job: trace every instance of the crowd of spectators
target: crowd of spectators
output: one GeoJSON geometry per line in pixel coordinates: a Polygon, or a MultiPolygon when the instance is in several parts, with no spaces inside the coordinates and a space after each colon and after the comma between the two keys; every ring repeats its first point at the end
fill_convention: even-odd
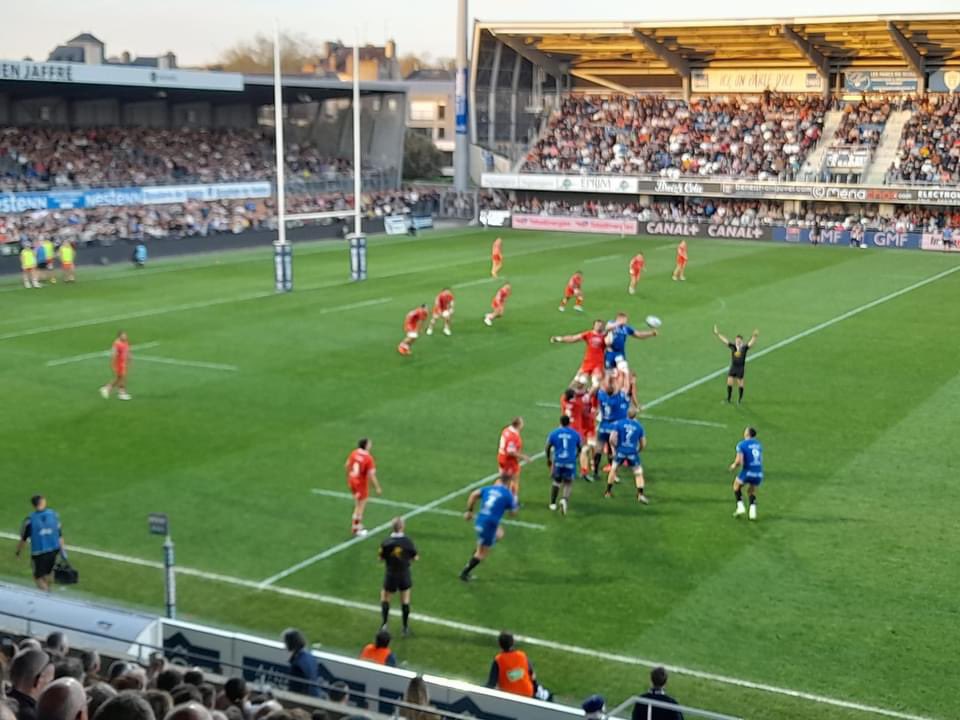
{"type": "Polygon", "coordinates": [[[768,179],[793,179],[802,168],[804,158],[821,136],[827,103],[820,95],[795,96],[768,92],[756,97],[704,97],[686,101],[654,95],[598,97],[578,96],[564,99],[559,112],[552,117],[546,131],[529,152],[523,169],[527,172],[622,173],[655,174],[670,177],[685,175],[712,176],[724,175],[768,179]]]}
{"type": "Polygon", "coordinates": [[[897,155],[886,175],[886,182],[960,183],[960,96],[953,94],[949,96],[927,96],[917,100],[915,112],[904,126],[897,155]]]}
{"type": "Polygon", "coordinates": [[[870,99],[865,98],[858,102],[844,104],[841,109],[842,118],[831,142],[831,146],[859,146],[876,147],[879,142],[886,123],[892,111],[892,104],[889,99],[881,97],[870,99]]]}
{"type": "MultiPolygon", "coordinates": [[[[188,182],[211,183],[271,179],[275,172],[273,136],[260,129],[159,129],[137,128],[65,129],[34,127],[8,127],[0,130],[0,191],[21,191],[56,188],[159,185],[188,182]]],[[[350,161],[328,157],[311,145],[294,143],[286,145],[286,166],[291,179],[329,178],[352,171],[350,161]]]]}
{"type": "MultiPolygon", "coordinates": [[[[267,686],[259,682],[254,687],[240,676],[208,678],[201,669],[170,664],[161,653],[153,653],[146,664],[117,659],[104,667],[97,651],[71,649],[65,633],[53,631],[44,642],[31,638],[0,637],[0,720],[369,720],[362,706],[364,698],[343,681],[323,682],[317,663],[302,632],[292,628],[283,632],[284,645],[289,655],[285,699],[282,704],[267,686]]],[[[553,695],[539,684],[531,662],[509,631],[498,636],[499,652],[493,658],[486,686],[513,694],[550,701],[553,695]]],[[[432,705],[426,681],[419,675],[412,678],[394,716],[407,720],[440,720],[445,716],[432,705]]],[[[638,697],[669,704],[652,708],[655,720],[683,720],[682,712],[668,708],[678,702],[665,692],[668,676],[664,667],[652,669],[650,689],[638,697]]],[[[393,665],[389,633],[382,629],[373,643],[364,648],[359,658],[378,664],[393,665]]],[[[589,720],[604,720],[607,711],[605,697],[595,693],[580,705],[589,720]]],[[[641,700],[634,705],[632,717],[641,720],[647,718],[648,705],[641,700]]]]}

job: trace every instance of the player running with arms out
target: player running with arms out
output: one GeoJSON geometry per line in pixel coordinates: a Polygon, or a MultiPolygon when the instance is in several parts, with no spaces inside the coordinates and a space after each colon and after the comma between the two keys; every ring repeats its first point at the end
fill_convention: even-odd
{"type": "Polygon", "coordinates": [[[629,376],[629,367],[626,357],[626,343],[628,338],[632,337],[642,340],[658,336],[658,331],[654,329],[638,331],[628,323],[628,315],[622,312],[617,314],[615,320],[607,323],[605,340],[607,347],[604,358],[604,366],[607,371],[616,371],[622,376],[621,381],[626,383],[629,376]]]}
{"type": "Polygon", "coordinates": [[[560,513],[566,516],[573,482],[576,476],[578,459],[580,454],[582,442],[580,434],[571,427],[571,418],[564,414],[560,419],[560,425],[550,433],[547,439],[545,449],[546,462],[551,474],[552,483],[549,510],[556,510],[558,506],[558,498],[562,488],[562,496],[559,500],[560,513]]]}
{"type": "Polygon", "coordinates": [[[348,486],[355,502],[352,518],[351,531],[353,535],[363,537],[369,532],[363,527],[363,516],[369,495],[369,483],[373,483],[375,491],[378,496],[382,494],[382,490],[377,478],[375,461],[371,453],[372,443],[368,438],[361,438],[357,444],[357,448],[350,453],[345,464],[348,486]]]}
{"type": "Polygon", "coordinates": [[[443,319],[443,334],[449,337],[452,333],[451,326],[452,317],[454,313],[454,296],[452,292],[449,288],[445,288],[436,296],[430,321],[426,331],[428,336],[433,334],[434,327],[438,319],[443,319]]]}
{"type": "Polygon", "coordinates": [[[127,393],[126,380],[130,357],[130,346],[126,332],[120,331],[111,348],[112,360],[113,379],[99,389],[103,399],[108,399],[112,390],[116,389],[118,400],[132,400],[131,396],[127,393]]]}
{"type": "Polygon", "coordinates": [[[729,468],[732,472],[739,467],[740,471],[733,481],[733,489],[736,500],[736,506],[734,517],[739,518],[747,512],[743,502],[742,489],[745,484],[748,488],[749,502],[749,520],[757,520],[756,495],[757,491],[763,479],[763,453],[761,443],[756,439],[757,431],[754,427],[748,427],[744,430],[743,439],[736,445],[736,455],[729,468]]]}
{"type": "Polygon", "coordinates": [[[564,312],[568,301],[572,297],[576,297],[574,309],[579,312],[583,312],[583,299],[582,286],[583,278],[582,271],[577,270],[569,279],[567,284],[559,307],[559,311],[564,312]]]}
{"type": "Polygon", "coordinates": [[[606,345],[604,337],[604,320],[595,320],[591,329],[574,335],[554,336],[550,338],[550,343],[569,343],[584,342],[586,346],[581,366],[575,378],[575,382],[595,388],[599,386],[604,373],[604,356],[606,345]]]}
{"type": "Polygon", "coordinates": [[[492,486],[472,491],[469,497],[464,517],[467,521],[474,520],[474,508],[479,500],[480,509],[474,521],[474,527],[477,539],[477,546],[474,553],[459,575],[460,579],[465,582],[470,581],[472,572],[480,562],[487,558],[493,545],[505,535],[500,525],[503,515],[508,512],[515,516],[519,508],[518,500],[507,486],[509,480],[507,476],[499,475],[492,486]]]}
{"type": "Polygon", "coordinates": [[[600,420],[597,439],[598,445],[594,458],[593,472],[594,480],[598,478],[603,451],[607,453],[610,465],[613,466],[613,453],[610,443],[611,434],[615,431],[619,422],[627,418],[630,407],[630,398],[623,390],[619,377],[614,374],[610,374],[601,388],[597,393],[600,420]]]}
{"type": "Polygon", "coordinates": [[[676,265],[675,269],[672,275],[674,281],[678,280],[683,281],[685,280],[685,269],[688,259],[687,244],[685,240],[681,240],[677,248],[676,265]]]}
{"type": "Polygon", "coordinates": [[[501,475],[505,477],[510,490],[519,501],[521,463],[529,461],[529,457],[522,452],[523,444],[521,434],[524,424],[523,418],[518,416],[512,420],[510,424],[501,431],[498,448],[498,465],[501,475]]]}
{"type": "Polygon", "coordinates": [[[491,254],[491,276],[494,278],[498,278],[503,265],[502,238],[498,237],[493,242],[491,254]]]}
{"type": "Polygon", "coordinates": [[[640,422],[636,420],[637,412],[636,408],[630,408],[627,418],[618,422],[610,436],[610,444],[614,451],[614,457],[609,471],[606,490],[604,494],[605,498],[612,497],[613,486],[616,482],[618,469],[622,467],[633,468],[637,501],[643,504],[649,504],[644,489],[644,475],[640,454],[646,447],[646,438],[644,430],[640,422]]]}
{"type": "Polygon", "coordinates": [[[418,338],[423,325],[427,320],[429,316],[426,304],[423,304],[412,310],[405,316],[404,325],[404,338],[396,348],[401,355],[408,356],[412,353],[411,346],[418,338]]]}
{"type": "Polygon", "coordinates": [[[492,311],[484,316],[484,323],[488,326],[492,326],[494,320],[503,316],[507,299],[511,296],[512,290],[510,283],[508,282],[498,289],[491,303],[492,311]]]}
{"type": "Polygon", "coordinates": [[[631,259],[629,267],[630,278],[630,282],[628,290],[629,294],[634,295],[638,284],[645,267],[645,259],[642,253],[639,253],[631,259]]]}
{"type": "Polygon", "coordinates": [[[742,403],[744,392],[744,381],[746,360],[748,351],[754,346],[759,335],[759,330],[755,329],[748,341],[744,342],[743,336],[738,334],[732,343],[728,338],[721,334],[715,324],[713,329],[714,335],[731,350],[731,363],[727,378],[727,403],[731,403],[734,380],[738,386],[738,405],[742,403]]]}

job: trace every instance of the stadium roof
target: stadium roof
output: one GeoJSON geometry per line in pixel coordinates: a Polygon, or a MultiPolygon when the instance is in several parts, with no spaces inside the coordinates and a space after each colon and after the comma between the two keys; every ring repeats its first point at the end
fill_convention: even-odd
{"type": "Polygon", "coordinates": [[[960,13],[819,17],[798,17],[670,22],[478,22],[475,31],[480,42],[487,33],[553,75],[566,74],[606,84],[638,85],[623,79],[640,76],[688,74],[690,69],[717,68],[763,68],[813,67],[825,74],[850,68],[905,69],[921,74],[960,63],[960,13]]]}

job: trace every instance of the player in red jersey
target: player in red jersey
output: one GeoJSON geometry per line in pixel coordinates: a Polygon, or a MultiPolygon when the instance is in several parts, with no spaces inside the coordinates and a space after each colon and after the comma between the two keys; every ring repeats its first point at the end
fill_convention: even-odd
{"type": "Polygon", "coordinates": [[[571,297],[576,297],[574,309],[581,312],[583,311],[583,303],[582,284],[583,278],[582,271],[577,270],[569,279],[562,299],[558,310],[564,313],[567,303],[571,297]]]}
{"type": "Polygon", "coordinates": [[[645,267],[645,259],[642,253],[639,253],[631,259],[629,267],[630,278],[629,291],[631,295],[635,294],[637,285],[640,279],[642,273],[645,267]]]}
{"type": "Polygon", "coordinates": [[[574,381],[597,388],[604,373],[604,355],[606,348],[604,336],[605,324],[603,320],[595,320],[592,329],[575,335],[559,336],[550,337],[550,343],[573,343],[583,341],[586,345],[582,362],[574,381]]]}
{"type": "Polygon", "coordinates": [[[585,385],[575,381],[564,393],[561,397],[561,413],[571,419],[570,427],[577,431],[581,438],[582,447],[579,459],[581,477],[588,481],[593,481],[589,473],[593,463],[593,449],[596,444],[596,421],[595,394],[586,390],[585,385]]]}
{"type": "Polygon", "coordinates": [[[491,274],[493,278],[498,278],[503,263],[502,242],[501,238],[497,237],[492,245],[491,262],[492,260],[491,274]]]}
{"type": "Polygon", "coordinates": [[[672,276],[672,280],[677,280],[684,281],[685,277],[684,273],[688,258],[687,249],[687,244],[685,240],[681,240],[677,249],[677,253],[676,266],[672,276]]]}
{"type": "Polygon", "coordinates": [[[452,335],[451,322],[454,311],[454,296],[452,292],[449,288],[444,288],[436,297],[430,321],[426,331],[427,336],[432,335],[434,326],[439,318],[443,318],[443,333],[448,336],[452,335]]]}
{"type": "Polygon", "coordinates": [[[120,331],[112,346],[112,361],[113,379],[99,389],[103,399],[108,399],[112,390],[116,388],[118,400],[132,400],[126,389],[126,380],[130,356],[130,347],[127,335],[124,331],[120,331]]]}
{"type": "Polygon", "coordinates": [[[355,502],[352,518],[351,531],[353,535],[364,536],[369,532],[364,528],[362,523],[364,510],[369,496],[369,483],[372,482],[377,496],[383,492],[376,476],[376,467],[374,459],[370,452],[373,443],[367,438],[362,438],[358,441],[357,448],[350,453],[345,464],[348,485],[355,502]]]}
{"type": "Polygon", "coordinates": [[[497,457],[499,470],[507,479],[507,485],[519,503],[519,479],[521,463],[530,460],[522,451],[523,446],[521,434],[524,424],[523,417],[515,417],[511,423],[502,430],[500,437],[497,457]]]}
{"type": "Polygon", "coordinates": [[[405,336],[398,346],[397,350],[402,355],[410,355],[412,351],[410,346],[418,339],[420,330],[428,318],[429,314],[426,304],[423,304],[412,310],[405,316],[404,325],[404,332],[405,336]]]}
{"type": "Polygon", "coordinates": [[[503,316],[505,307],[506,301],[510,296],[512,292],[510,283],[508,282],[498,289],[491,303],[492,311],[484,316],[484,323],[488,326],[492,326],[494,320],[503,316]]]}

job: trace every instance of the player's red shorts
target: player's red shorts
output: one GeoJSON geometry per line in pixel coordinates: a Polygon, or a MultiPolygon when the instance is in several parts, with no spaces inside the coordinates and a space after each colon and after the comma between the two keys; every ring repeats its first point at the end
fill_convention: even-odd
{"type": "Polygon", "coordinates": [[[640,268],[630,268],[630,274],[631,278],[635,279],[639,279],[641,275],[642,269],[640,268]]]}
{"type": "Polygon", "coordinates": [[[73,270],[74,268],[74,263],[62,263],[62,268],[65,270],[73,270]]]}
{"type": "Polygon", "coordinates": [[[118,363],[114,361],[113,366],[113,371],[117,377],[124,377],[127,373],[127,364],[123,362],[118,363]]]}
{"type": "Polygon", "coordinates": [[[504,257],[500,254],[493,254],[492,257],[492,261],[496,263],[501,263],[504,257]]]}
{"type": "Polygon", "coordinates": [[[432,313],[433,317],[438,317],[442,316],[443,312],[448,311],[450,307],[446,308],[442,308],[439,304],[435,304],[433,308],[432,313]]]}
{"type": "Polygon", "coordinates": [[[492,309],[496,312],[501,313],[504,311],[504,304],[494,300],[491,304],[492,309]]]}
{"type": "Polygon", "coordinates": [[[515,458],[505,457],[498,457],[498,465],[501,473],[514,477],[518,477],[521,470],[520,462],[515,458]]]}
{"type": "Polygon", "coordinates": [[[416,322],[410,323],[412,322],[404,322],[404,329],[406,333],[416,333],[418,330],[418,323],[416,322]]]}
{"type": "Polygon", "coordinates": [[[585,375],[592,376],[596,374],[603,374],[603,368],[602,364],[586,363],[581,365],[579,373],[585,375]]]}
{"type": "Polygon", "coordinates": [[[564,295],[565,298],[569,298],[580,293],[580,289],[576,287],[570,286],[569,285],[565,288],[564,295]]]}
{"type": "Polygon", "coordinates": [[[367,479],[355,478],[350,478],[348,481],[351,493],[356,500],[366,500],[369,496],[369,488],[367,479]]]}
{"type": "Polygon", "coordinates": [[[687,263],[687,259],[683,258],[678,258],[677,263],[679,266],[684,267],[687,263]]]}

